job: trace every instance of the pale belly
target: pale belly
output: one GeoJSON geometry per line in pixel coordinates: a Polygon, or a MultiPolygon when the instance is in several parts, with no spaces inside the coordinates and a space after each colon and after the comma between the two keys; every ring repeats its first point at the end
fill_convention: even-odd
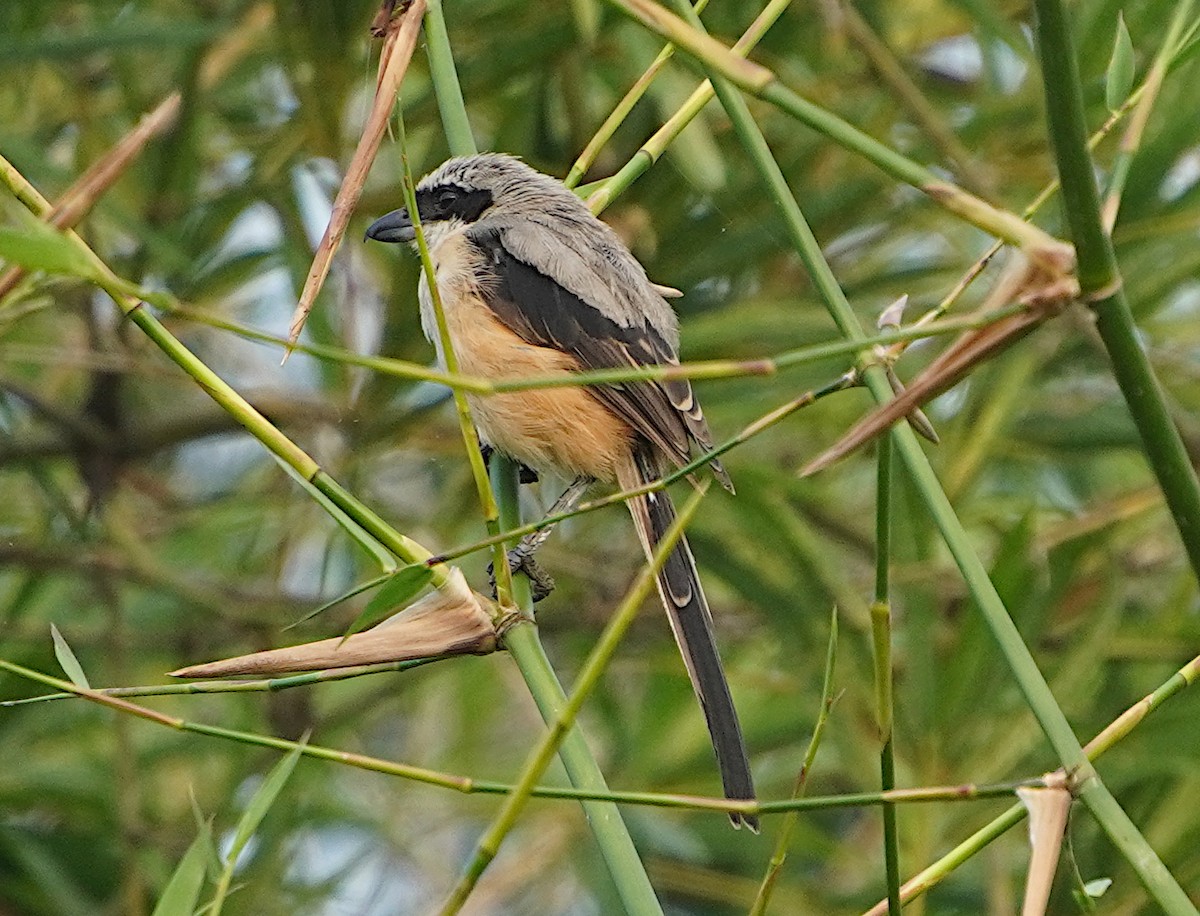
{"type": "MultiPolygon", "coordinates": [[[[615,482],[619,467],[628,462],[633,434],[628,425],[582,387],[566,387],[467,397],[480,436],[488,444],[534,469],[549,470],[565,477],[587,476],[606,482],[615,482]]],[[[471,272],[455,256],[462,250],[449,239],[436,250],[440,294],[450,337],[461,373],[489,380],[506,380],[569,374],[577,365],[573,357],[558,350],[528,344],[502,324],[474,292],[471,272]]],[[[427,331],[437,344],[437,336],[426,289],[422,289],[422,307],[427,331]]]]}

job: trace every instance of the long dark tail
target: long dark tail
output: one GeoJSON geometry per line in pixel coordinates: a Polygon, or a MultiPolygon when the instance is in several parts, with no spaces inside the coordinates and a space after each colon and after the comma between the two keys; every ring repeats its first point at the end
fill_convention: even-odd
{"type": "MultiPolygon", "coordinates": [[[[718,764],[726,797],[741,800],[755,799],[755,794],[742,732],[715,642],[711,615],[699,578],[694,559],[686,539],[681,538],[657,576],[658,590],[693,686],[704,712],[718,764]]],[[[628,505],[647,557],[651,557],[656,546],[676,517],[672,502],[664,490],[628,500],[628,505]]],[[[629,466],[620,470],[617,481],[623,489],[633,489],[660,477],[654,458],[638,447],[629,466]]],[[[731,814],[730,819],[736,827],[745,824],[757,833],[757,817],[731,814]]]]}

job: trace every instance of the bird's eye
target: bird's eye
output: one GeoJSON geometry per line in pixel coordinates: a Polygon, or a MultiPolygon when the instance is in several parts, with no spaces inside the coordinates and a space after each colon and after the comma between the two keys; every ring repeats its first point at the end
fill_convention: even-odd
{"type": "Polygon", "coordinates": [[[457,199],[457,194],[452,191],[445,191],[438,197],[438,204],[440,210],[447,211],[453,206],[457,199]]]}

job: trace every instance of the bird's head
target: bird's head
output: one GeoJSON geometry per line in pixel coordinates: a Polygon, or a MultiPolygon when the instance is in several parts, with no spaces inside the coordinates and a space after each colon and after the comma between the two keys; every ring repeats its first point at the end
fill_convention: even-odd
{"type": "MultiPolygon", "coordinates": [[[[474,223],[487,216],[501,212],[516,212],[537,202],[569,200],[582,208],[577,198],[558,181],[535,170],[515,157],[496,153],[482,153],[448,160],[421,180],[416,189],[416,202],[423,230],[434,238],[453,228],[474,223]]],[[[378,219],[367,229],[366,237],[385,242],[414,242],[415,236],[412,218],[407,208],[400,208],[378,219]]]]}

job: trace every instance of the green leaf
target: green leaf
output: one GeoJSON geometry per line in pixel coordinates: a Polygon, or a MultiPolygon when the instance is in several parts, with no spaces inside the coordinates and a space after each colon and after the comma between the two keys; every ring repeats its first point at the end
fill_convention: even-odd
{"type": "Polygon", "coordinates": [[[65,274],[91,280],[99,279],[96,267],[85,254],[68,236],[37,220],[28,220],[22,229],[0,225],[0,258],[29,270],[38,270],[56,274],[65,274]]]}
{"type": "Polygon", "coordinates": [[[278,465],[304,489],[313,500],[329,513],[341,528],[365,550],[372,555],[377,562],[385,571],[390,572],[396,568],[396,561],[391,552],[345,512],[293,468],[277,456],[273,456],[278,465]]]}
{"type": "Polygon", "coordinates": [[[314,609],[309,611],[292,623],[287,625],[284,630],[291,629],[302,624],[353,597],[364,592],[384,584],[393,576],[390,572],[356,585],[347,591],[331,599],[314,609]]]}
{"type": "Polygon", "coordinates": [[[62,635],[55,625],[51,623],[51,631],[56,658],[70,681],[76,686],[90,689],[91,686],[78,660],[62,635]]]}
{"type": "Polygon", "coordinates": [[[344,639],[363,629],[371,622],[398,607],[407,603],[429,584],[433,574],[431,569],[422,562],[403,567],[388,579],[355,619],[343,636],[344,639]]]}
{"type": "Polygon", "coordinates": [[[210,840],[206,833],[209,828],[204,824],[204,830],[192,842],[172,874],[151,916],[192,916],[196,911],[206,872],[206,860],[207,850],[210,840]]]}
{"type": "Polygon", "coordinates": [[[238,824],[223,865],[223,869],[218,881],[218,889],[211,906],[213,912],[220,912],[231,883],[233,873],[240,855],[258,828],[279,795],[294,769],[308,738],[307,733],[292,751],[274,766],[252,798],[238,824]]]}
{"type": "Polygon", "coordinates": [[[1113,111],[1121,106],[1131,91],[1134,75],[1134,59],[1132,42],[1122,14],[1118,12],[1118,19],[1112,54],[1106,73],[1106,106],[1113,111]]]}

